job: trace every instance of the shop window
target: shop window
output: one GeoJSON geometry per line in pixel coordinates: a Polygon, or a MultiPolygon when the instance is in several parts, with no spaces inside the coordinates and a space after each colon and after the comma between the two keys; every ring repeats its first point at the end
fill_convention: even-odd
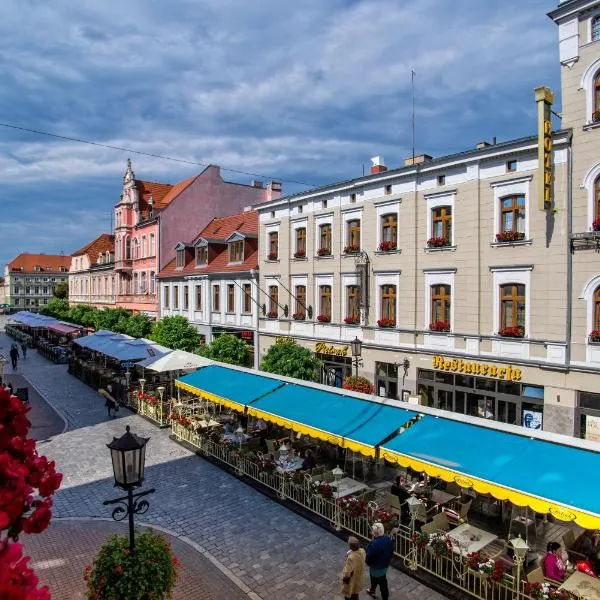
{"type": "Polygon", "coordinates": [[[591,41],[596,41],[600,40],[600,16],[597,16],[592,19],[591,28],[591,41]]]}
{"type": "Polygon", "coordinates": [[[328,223],[320,225],[319,230],[319,246],[318,255],[331,255],[331,243],[332,233],[331,224],[328,223]]]}
{"type": "Polygon", "coordinates": [[[179,297],[178,286],[174,284],[173,289],[173,307],[176,311],[179,307],[179,297]]]}
{"type": "Polygon", "coordinates": [[[278,286],[274,285],[269,286],[269,316],[274,317],[278,317],[278,300],[279,302],[278,293],[278,286]]]}
{"type": "Polygon", "coordinates": [[[208,264],[208,247],[205,246],[201,247],[196,247],[196,266],[202,266],[208,264]]]}
{"type": "Polygon", "coordinates": [[[277,260],[278,256],[278,231],[273,231],[268,234],[268,260],[277,260]]]}
{"type": "Polygon", "coordinates": [[[203,289],[201,285],[197,285],[196,287],[195,302],[195,310],[198,311],[202,311],[202,304],[203,306],[202,297],[202,293],[203,289]]]}
{"type": "Polygon", "coordinates": [[[297,258],[304,258],[306,255],[306,228],[302,227],[295,230],[295,243],[296,247],[294,256],[297,258]]]}
{"type": "Polygon", "coordinates": [[[213,302],[212,311],[215,312],[220,312],[220,286],[215,284],[212,288],[213,296],[213,302]]]}
{"type": "Polygon", "coordinates": [[[243,262],[244,258],[244,241],[239,239],[238,241],[234,241],[229,244],[229,262],[243,262]]]}
{"type": "Polygon", "coordinates": [[[355,285],[350,285],[346,287],[346,302],[347,312],[345,320],[348,323],[358,323],[360,318],[360,293],[359,286],[355,285]]]}
{"type": "Polygon", "coordinates": [[[396,323],[396,285],[383,285],[381,288],[381,319],[384,320],[396,323]]]}
{"type": "Polygon", "coordinates": [[[447,246],[452,244],[452,206],[445,206],[433,208],[431,212],[432,224],[432,237],[428,242],[430,246],[447,246]]]}
{"type": "Polygon", "coordinates": [[[344,250],[346,253],[359,252],[360,251],[361,243],[361,223],[359,219],[353,219],[346,222],[346,246],[344,250]]]}
{"type": "Polygon", "coordinates": [[[381,237],[380,250],[388,249],[389,250],[395,249],[397,245],[398,215],[395,213],[383,215],[381,218],[381,237]]]}
{"type": "Polygon", "coordinates": [[[500,230],[497,236],[497,241],[511,241],[525,239],[525,219],[526,215],[525,198],[524,194],[500,198],[500,230]]]}
{"type": "Polygon", "coordinates": [[[331,321],[331,285],[321,285],[319,288],[319,293],[320,307],[319,316],[323,316],[323,320],[331,321]]]}
{"type": "Polygon", "coordinates": [[[455,377],[455,385],[458,386],[472,389],[474,384],[474,377],[470,376],[460,375],[457,374],[455,377]]]}
{"type": "Polygon", "coordinates": [[[183,308],[184,310],[188,310],[189,306],[189,287],[187,286],[183,286],[183,308]]]}
{"type": "Polygon", "coordinates": [[[529,385],[522,385],[522,395],[527,397],[534,398],[542,400],[544,399],[544,387],[535,386],[529,385]]]}
{"type": "Polygon", "coordinates": [[[495,392],[496,390],[496,380],[489,378],[476,378],[475,385],[476,389],[495,392]]]}
{"type": "Polygon", "coordinates": [[[243,286],[243,313],[247,314],[251,313],[252,309],[251,283],[244,283],[243,286]]]}
{"type": "Polygon", "coordinates": [[[305,309],[306,305],[306,285],[296,285],[295,288],[296,303],[295,310],[294,314],[296,319],[300,320],[306,317],[305,309]]]}
{"type": "Polygon", "coordinates": [[[395,399],[399,399],[398,365],[391,363],[375,362],[376,382],[376,388],[378,396],[395,399]]]}
{"type": "Polygon", "coordinates": [[[447,285],[434,285],[430,287],[431,301],[431,316],[430,329],[434,331],[449,331],[451,326],[451,286],[447,285]]]}
{"type": "Polygon", "coordinates": [[[454,385],[454,375],[450,373],[441,372],[437,371],[439,372],[435,372],[435,381],[441,383],[447,384],[450,385],[454,385]]]}
{"type": "Polygon", "coordinates": [[[543,429],[543,405],[530,403],[522,403],[522,426],[528,429],[541,430],[543,429]]]}
{"type": "Polygon", "coordinates": [[[506,394],[517,395],[517,396],[521,395],[521,384],[513,382],[507,381],[497,381],[498,388],[498,392],[506,394]]]}
{"type": "Polygon", "coordinates": [[[519,284],[508,284],[500,286],[500,335],[511,337],[523,337],[525,332],[525,285],[519,284]]]}
{"type": "Polygon", "coordinates": [[[234,284],[227,284],[227,313],[235,313],[235,288],[234,284]]]}

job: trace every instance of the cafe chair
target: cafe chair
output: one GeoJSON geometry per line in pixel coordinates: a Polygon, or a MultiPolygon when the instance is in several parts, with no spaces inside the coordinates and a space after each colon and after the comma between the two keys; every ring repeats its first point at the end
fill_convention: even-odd
{"type": "Polygon", "coordinates": [[[421,525],[421,532],[426,533],[430,535],[438,532],[434,522],[432,522],[434,521],[421,525]]]}
{"type": "Polygon", "coordinates": [[[458,498],[462,496],[462,490],[458,484],[454,482],[451,482],[447,484],[445,491],[450,494],[458,498]]]}
{"type": "Polygon", "coordinates": [[[323,474],[322,481],[326,483],[333,483],[334,479],[333,470],[328,470],[330,471],[325,471],[323,474]]]}
{"type": "Polygon", "coordinates": [[[446,516],[445,512],[441,512],[433,516],[432,523],[434,523],[438,531],[442,531],[446,532],[450,530],[450,523],[446,516]]]}
{"type": "Polygon", "coordinates": [[[564,533],[562,537],[565,549],[568,555],[569,561],[574,564],[582,560],[586,560],[587,557],[583,554],[572,550],[572,548],[576,540],[574,531],[570,529],[564,533]]]}
{"type": "MultiPolygon", "coordinates": [[[[360,500],[361,500],[367,504],[370,502],[375,500],[377,491],[376,489],[371,489],[364,492],[360,495],[360,500]]],[[[399,507],[398,506],[398,511],[400,511],[399,507]]]]}
{"type": "Polygon", "coordinates": [[[275,440],[271,440],[267,439],[266,442],[267,448],[269,453],[275,454],[277,451],[277,446],[275,440]]]}
{"type": "Polygon", "coordinates": [[[324,469],[323,467],[316,467],[311,470],[311,476],[313,480],[317,481],[321,479],[323,475],[324,469]]]}
{"type": "Polygon", "coordinates": [[[545,579],[543,571],[541,567],[537,567],[527,574],[527,579],[528,583],[544,583],[545,579]]]}
{"type": "Polygon", "coordinates": [[[473,500],[471,499],[465,502],[458,502],[456,505],[457,510],[450,509],[443,507],[442,512],[450,523],[457,525],[460,523],[464,523],[468,522],[468,514],[472,504],[473,500]]]}

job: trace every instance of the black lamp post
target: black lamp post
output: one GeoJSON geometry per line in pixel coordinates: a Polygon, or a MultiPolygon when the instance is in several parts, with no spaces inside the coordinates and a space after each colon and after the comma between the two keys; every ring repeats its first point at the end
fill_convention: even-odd
{"type": "Polygon", "coordinates": [[[353,359],[352,358],[355,369],[355,375],[358,376],[358,368],[364,364],[361,357],[362,353],[362,341],[358,337],[354,337],[356,338],[351,342],[351,351],[353,359]]]}
{"type": "Polygon", "coordinates": [[[143,514],[149,509],[149,503],[145,500],[138,500],[142,497],[155,492],[154,488],[143,492],[133,493],[134,489],[141,486],[144,479],[145,457],[145,446],[150,438],[144,438],[131,433],[130,427],[126,425],[126,432],[121,438],[115,438],[106,446],[110,449],[115,482],[115,486],[127,492],[127,496],[105,501],[104,505],[119,504],[112,512],[112,518],[117,521],[121,521],[129,516],[130,551],[134,552],[135,541],[134,536],[134,513],[143,514]]]}

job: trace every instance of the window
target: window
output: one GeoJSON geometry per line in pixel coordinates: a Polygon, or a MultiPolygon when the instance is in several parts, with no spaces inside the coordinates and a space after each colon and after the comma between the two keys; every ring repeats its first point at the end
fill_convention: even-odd
{"type": "Polygon", "coordinates": [[[325,200],[322,200],[322,208],[325,209],[327,208],[328,204],[328,203],[327,199],[323,199],[325,200]]]}
{"type": "Polygon", "coordinates": [[[155,288],[156,284],[156,274],[153,270],[150,273],[150,294],[154,294],[156,290],[155,288]]]}
{"type": "MultiPolygon", "coordinates": [[[[137,272],[133,274],[133,288],[134,286],[133,293],[138,295],[139,291],[139,275],[137,272]]],[[[97,285],[97,280],[94,278],[93,282],[94,288],[93,287],[94,294],[96,293],[97,285]]]]}
{"type": "Polygon", "coordinates": [[[594,220],[599,219],[600,217],[600,174],[596,179],[594,183],[594,220]]]}
{"type": "Polygon", "coordinates": [[[298,316],[303,315],[304,319],[306,315],[306,285],[296,285],[295,288],[296,303],[295,310],[294,314],[298,316]]]}
{"type": "Polygon", "coordinates": [[[347,222],[347,244],[344,252],[358,252],[360,249],[360,235],[361,223],[359,219],[353,219],[347,222]]]}
{"type": "Polygon", "coordinates": [[[591,41],[596,41],[600,40],[600,16],[597,16],[592,19],[591,28],[591,41]]]}
{"type": "Polygon", "coordinates": [[[271,218],[275,218],[275,211],[271,211],[270,216],[271,218]]]}
{"type": "Polygon", "coordinates": [[[196,265],[199,266],[206,265],[208,262],[208,248],[205,246],[201,247],[197,247],[196,250],[196,265]]]}
{"type": "MultiPolygon", "coordinates": [[[[524,334],[525,320],[525,285],[519,284],[509,284],[500,286],[500,326],[501,332],[509,328],[518,328],[522,329],[524,334]]],[[[521,334],[515,337],[522,337],[521,334]]]]}
{"type": "Polygon", "coordinates": [[[600,287],[597,287],[594,293],[593,300],[593,325],[592,330],[600,330],[600,287]]]}
{"type": "Polygon", "coordinates": [[[593,111],[592,120],[595,122],[600,122],[600,71],[594,76],[593,89],[593,111]]]}
{"type": "Polygon", "coordinates": [[[431,322],[430,329],[444,331],[449,329],[451,317],[451,287],[448,285],[433,285],[431,288],[431,322]]]}
{"type": "Polygon", "coordinates": [[[244,240],[239,240],[229,243],[229,262],[243,262],[244,258],[244,240]]]}
{"type": "Polygon", "coordinates": [[[213,312],[220,312],[220,286],[218,285],[214,285],[212,289],[213,291],[213,306],[212,308],[213,312]]]}
{"type": "Polygon", "coordinates": [[[298,208],[298,213],[301,214],[303,213],[303,205],[299,205],[298,208]]]}
{"type": "Polygon", "coordinates": [[[390,243],[394,245],[397,244],[397,214],[389,214],[381,216],[381,223],[382,227],[381,234],[381,241],[390,243]]]}
{"type": "Polygon", "coordinates": [[[185,259],[184,252],[186,252],[182,249],[176,251],[176,267],[179,268],[183,268],[185,264],[185,259]]]}
{"type": "Polygon", "coordinates": [[[178,310],[179,306],[179,297],[178,286],[174,284],[173,289],[173,308],[178,310]]]}
{"type": "Polygon", "coordinates": [[[501,216],[500,220],[501,234],[520,234],[518,239],[523,239],[525,234],[525,197],[521,195],[502,198],[500,201],[500,206],[501,216]]]}
{"type": "Polygon", "coordinates": [[[517,170],[517,161],[515,160],[508,160],[506,164],[506,171],[509,172],[516,172],[517,170]]]}
{"type": "Polygon", "coordinates": [[[274,317],[278,316],[278,286],[274,285],[269,286],[269,306],[268,315],[274,317]]]}
{"type": "Polygon", "coordinates": [[[350,203],[356,203],[356,193],[351,193],[350,196],[350,203]]]}
{"type": "Polygon", "coordinates": [[[360,318],[360,306],[359,287],[356,285],[350,285],[346,287],[347,314],[346,317],[346,322],[350,321],[353,322],[358,322],[360,318]]]}
{"type": "Polygon", "coordinates": [[[140,274],[140,283],[141,293],[144,294],[147,292],[146,281],[146,273],[145,271],[140,274]]]}
{"type": "Polygon", "coordinates": [[[392,185],[390,184],[386,185],[385,186],[384,191],[385,195],[391,195],[392,193],[392,185]]]}
{"type": "Polygon", "coordinates": [[[269,233],[268,238],[268,256],[269,260],[276,260],[278,257],[278,232],[274,231],[269,233]]]}
{"type": "Polygon", "coordinates": [[[331,320],[331,285],[321,285],[319,288],[320,310],[320,316],[325,317],[325,320],[331,320]]]}
{"type": "Polygon", "coordinates": [[[183,286],[183,309],[188,311],[189,307],[189,288],[186,284],[186,286],[183,286]]]}
{"type": "Polygon", "coordinates": [[[155,254],[155,236],[152,232],[149,236],[149,256],[154,256],[155,254]]]}
{"type": "Polygon", "coordinates": [[[141,258],[145,258],[147,255],[147,240],[146,236],[142,236],[141,241],[141,258]]]}
{"type": "Polygon", "coordinates": [[[383,285],[381,288],[381,319],[396,322],[396,285],[383,285]]]}
{"type": "Polygon", "coordinates": [[[319,230],[319,246],[318,255],[331,255],[331,224],[328,223],[320,225],[319,230]]]}
{"type": "Polygon", "coordinates": [[[137,238],[134,238],[133,241],[133,259],[135,259],[139,258],[139,242],[137,238]]]}
{"type": "Polygon", "coordinates": [[[131,257],[131,240],[128,236],[125,241],[125,259],[130,261],[131,257]]]}
{"type": "Polygon", "coordinates": [[[432,237],[444,240],[446,245],[450,245],[452,242],[452,209],[449,205],[443,207],[439,207],[432,209],[432,237]]]}
{"type": "Polygon", "coordinates": [[[196,285],[195,302],[195,310],[198,311],[202,311],[202,286],[200,285],[196,285]]]}
{"type": "Polygon", "coordinates": [[[296,241],[295,239],[296,246],[296,250],[294,256],[297,258],[302,258],[306,256],[306,228],[302,227],[295,230],[296,236],[296,241]]]}
{"type": "Polygon", "coordinates": [[[235,313],[235,288],[234,284],[227,284],[227,313],[235,313]]]}
{"type": "Polygon", "coordinates": [[[252,309],[252,305],[251,304],[252,300],[251,291],[251,284],[245,283],[243,286],[243,312],[246,314],[251,313],[252,309]]]}
{"type": "Polygon", "coordinates": [[[442,186],[446,184],[446,176],[444,175],[439,175],[437,178],[437,182],[438,186],[442,186]]]}

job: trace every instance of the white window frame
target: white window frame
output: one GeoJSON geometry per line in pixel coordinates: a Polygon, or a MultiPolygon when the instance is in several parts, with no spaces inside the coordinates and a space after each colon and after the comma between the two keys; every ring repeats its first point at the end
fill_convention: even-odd
{"type": "Polygon", "coordinates": [[[150,257],[155,256],[155,237],[154,233],[150,233],[149,236],[149,255],[150,257]]]}
{"type": "Polygon", "coordinates": [[[360,240],[359,244],[361,250],[364,249],[363,240],[363,226],[362,222],[363,218],[363,212],[362,207],[361,209],[355,210],[344,211],[342,214],[343,218],[343,236],[344,242],[343,246],[345,247],[349,245],[348,234],[348,223],[354,220],[358,220],[360,225],[360,240]]]}
{"type": "Polygon", "coordinates": [[[334,238],[334,232],[333,213],[316,217],[315,218],[315,230],[314,234],[315,246],[315,256],[320,248],[320,226],[329,224],[331,228],[331,255],[335,255],[333,242],[334,238]]]}
{"type": "Polygon", "coordinates": [[[586,120],[587,124],[592,123],[593,108],[594,108],[593,91],[594,87],[593,84],[595,77],[600,71],[600,58],[599,58],[589,65],[582,76],[580,84],[580,90],[584,90],[586,101],[586,120]]]}
{"type": "Polygon", "coordinates": [[[399,306],[400,308],[400,273],[396,272],[392,272],[390,273],[378,273],[375,275],[376,295],[376,320],[380,320],[382,318],[381,314],[382,292],[382,286],[387,285],[392,285],[396,286],[396,308],[395,312],[396,316],[396,327],[399,327],[400,315],[399,306]]]}
{"type": "MultiPolygon", "coordinates": [[[[320,274],[314,276],[314,298],[313,309],[314,318],[321,314],[320,297],[320,287],[328,285],[331,289],[331,320],[333,323],[333,318],[335,306],[335,293],[333,275],[324,275],[320,274]]],[[[307,291],[307,300],[308,298],[308,289],[307,291]]]]}
{"type": "Polygon", "coordinates": [[[592,225],[594,218],[594,205],[595,201],[594,194],[595,193],[594,186],[596,180],[600,175],[600,160],[592,167],[587,172],[580,187],[587,190],[588,201],[587,216],[587,226],[589,231],[594,230],[592,225]]]}
{"type": "Polygon", "coordinates": [[[454,332],[455,328],[455,284],[455,270],[441,270],[428,271],[424,273],[425,284],[424,295],[424,305],[425,309],[424,320],[424,329],[429,331],[429,326],[431,322],[431,287],[437,285],[448,285],[450,288],[451,299],[450,314],[450,332],[454,332]]]}
{"type": "Polygon", "coordinates": [[[452,211],[452,216],[451,227],[452,235],[451,246],[456,246],[457,242],[455,232],[456,218],[457,216],[455,206],[456,191],[442,192],[427,194],[425,196],[427,214],[426,212],[427,234],[425,245],[432,236],[432,211],[437,208],[446,206],[450,206],[452,211]]]}
{"type": "Polygon", "coordinates": [[[500,200],[508,196],[524,196],[525,200],[525,240],[530,240],[530,213],[531,209],[530,196],[530,187],[533,176],[527,176],[514,179],[491,183],[489,186],[493,188],[494,194],[494,229],[492,233],[492,243],[496,243],[496,234],[500,232],[500,223],[501,217],[500,200]]]}
{"type": "Polygon", "coordinates": [[[348,299],[347,294],[347,287],[352,285],[361,286],[357,275],[353,274],[344,274],[341,278],[341,294],[343,310],[343,314],[341,316],[341,322],[347,316],[349,315],[348,299]]]}
{"type": "MultiPolygon", "coordinates": [[[[500,327],[500,286],[513,283],[525,285],[525,302],[526,306],[525,319],[525,338],[530,337],[531,293],[531,273],[533,266],[527,265],[518,267],[494,267],[490,268],[493,275],[493,286],[492,290],[493,296],[493,330],[492,335],[497,335],[500,327]]],[[[510,341],[520,341],[520,338],[511,339],[510,341]]]]}
{"type": "MultiPolygon", "coordinates": [[[[397,248],[400,248],[400,199],[392,200],[385,202],[380,202],[376,203],[377,215],[377,237],[376,248],[378,248],[382,240],[382,224],[381,220],[383,216],[396,213],[397,219],[397,248]]],[[[362,234],[362,226],[361,228],[361,236],[362,234]]]]}
{"type": "Polygon", "coordinates": [[[265,248],[264,257],[267,261],[270,251],[269,234],[273,232],[277,232],[278,236],[278,241],[277,250],[278,258],[281,259],[280,248],[280,241],[281,243],[280,234],[280,226],[278,222],[277,224],[273,224],[265,226],[265,248]]]}
{"type": "Polygon", "coordinates": [[[308,258],[309,253],[308,242],[308,218],[293,221],[292,225],[293,245],[293,255],[298,251],[297,244],[297,230],[304,228],[306,232],[305,241],[305,254],[308,258]]]}
{"type": "Polygon", "coordinates": [[[600,273],[589,280],[584,287],[578,299],[585,301],[586,305],[586,343],[589,343],[589,334],[593,328],[593,303],[594,293],[600,284],[600,273]]]}
{"type": "Polygon", "coordinates": [[[597,11],[592,12],[589,17],[587,21],[587,37],[588,43],[591,43],[596,41],[600,41],[600,38],[596,40],[595,41],[592,37],[592,26],[594,19],[599,18],[600,18],[600,11],[596,10],[597,11]]]}

